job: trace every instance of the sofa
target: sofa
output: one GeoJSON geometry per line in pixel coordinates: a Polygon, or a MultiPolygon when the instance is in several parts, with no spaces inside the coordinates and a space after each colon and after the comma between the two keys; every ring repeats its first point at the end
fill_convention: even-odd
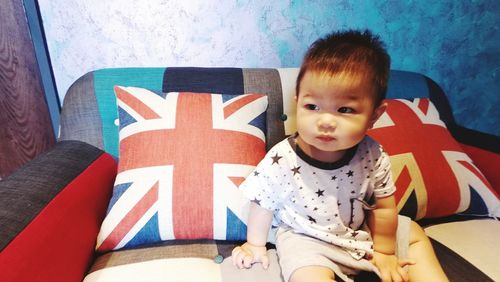
{"type": "MultiPolygon", "coordinates": [[[[253,68],[156,67],[152,68],[110,68],[91,71],[75,81],[65,96],[61,114],[61,125],[57,144],[0,182],[0,281],[282,281],[271,228],[268,245],[271,265],[267,271],[258,266],[245,270],[238,270],[231,263],[231,249],[244,239],[248,202],[239,194],[238,185],[272,145],[295,132],[294,97],[298,68],[265,69],[253,68]]],[[[400,213],[411,217],[423,226],[450,281],[500,281],[500,273],[496,259],[500,249],[500,214],[499,137],[464,128],[456,123],[446,96],[436,82],[422,74],[392,69],[387,93],[388,109],[368,134],[379,141],[391,157],[393,175],[398,191],[396,196],[400,213]]],[[[356,281],[377,281],[376,277],[365,273],[357,277],[356,281]]]]}

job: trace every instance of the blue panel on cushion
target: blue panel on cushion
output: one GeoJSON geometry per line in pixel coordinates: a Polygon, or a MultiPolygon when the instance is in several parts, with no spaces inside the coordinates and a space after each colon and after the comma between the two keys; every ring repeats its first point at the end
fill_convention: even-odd
{"type": "Polygon", "coordinates": [[[247,230],[246,226],[228,207],[227,212],[227,227],[226,234],[227,238],[246,238],[247,230]]]}
{"type": "Polygon", "coordinates": [[[489,215],[488,206],[487,208],[486,204],[482,198],[476,191],[476,189],[470,186],[469,185],[470,197],[470,205],[468,209],[461,213],[462,214],[475,215],[489,215]]]}
{"type": "Polygon", "coordinates": [[[412,72],[391,70],[390,75],[388,86],[387,97],[389,99],[409,99],[425,97],[428,98],[429,96],[428,84],[424,76],[420,74],[412,72]]]}
{"type": "Polygon", "coordinates": [[[163,92],[198,92],[207,93],[230,94],[243,94],[244,90],[243,73],[241,68],[204,68],[182,67],[174,67],[166,69],[163,82],[163,92]]]}
{"type": "MultiPolygon", "coordinates": [[[[115,186],[113,190],[113,194],[115,194],[121,197],[122,194],[126,192],[133,183],[132,182],[128,182],[126,183],[115,185],[115,186]]],[[[120,198],[113,199],[115,198],[112,198],[108,206],[107,212],[108,214],[110,210],[116,202],[117,201],[115,200],[120,198]]]]}
{"type": "Polygon", "coordinates": [[[267,136],[267,121],[266,116],[267,118],[266,112],[264,112],[249,123],[249,124],[259,128],[260,128],[262,124],[264,126],[263,131],[266,136],[267,136]]]}
{"type": "Polygon", "coordinates": [[[406,201],[404,205],[399,212],[399,214],[404,215],[406,216],[414,219],[417,216],[418,204],[416,196],[415,191],[412,191],[410,195],[406,201]]]}
{"type": "Polygon", "coordinates": [[[125,127],[133,123],[137,122],[138,121],[127,112],[123,110],[123,109],[119,107],[118,110],[120,118],[120,121],[119,126],[121,127],[125,127]]]}
{"type": "Polygon", "coordinates": [[[160,235],[158,231],[158,213],[155,213],[145,225],[140,230],[123,248],[130,248],[147,244],[153,242],[160,242],[161,240],[160,235]]]}
{"type": "Polygon", "coordinates": [[[102,133],[103,143],[105,151],[116,157],[118,156],[118,126],[114,123],[117,118],[117,108],[115,95],[113,87],[116,85],[142,87],[157,90],[161,90],[165,68],[110,68],[93,71],[94,89],[102,124],[102,133]]]}

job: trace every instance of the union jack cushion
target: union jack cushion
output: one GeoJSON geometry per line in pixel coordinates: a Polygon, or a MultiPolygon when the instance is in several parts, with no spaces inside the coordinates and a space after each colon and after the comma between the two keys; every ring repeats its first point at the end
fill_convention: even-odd
{"type": "Polygon", "coordinates": [[[246,217],[248,202],[240,193],[237,187],[265,155],[265,139],[267,96],[259,94],[228,95],[201,93],[157,92],[141,88],[115,86],[119,115],[119,165],[112,198],[97,240],[97,251],[104,251],[131,247],[173,239],[195,239],[244,240],[246,236],[246,217]]]}
{"type": "Polygon", "coordinates": [[[490,184],[468,156],[463,152],[460,146],[447,129],[444,123],[440,120],[438,111],[431,101],[425,98],[410,100],[387,100],[388,104],[387,110],[370,130],[368,134],[381,143],[391,158],[392,170],[397,190],[395,195],[400,213],[416,219],[441,217],[456,214],[499,216],[498,212],[500,204],[499,197],[490,184]]]}

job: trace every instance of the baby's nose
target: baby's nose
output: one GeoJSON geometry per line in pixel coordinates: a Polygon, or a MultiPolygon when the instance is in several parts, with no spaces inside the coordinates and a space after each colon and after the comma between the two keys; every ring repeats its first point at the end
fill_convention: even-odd
{"type": "Polygon", "coordinates": [[[336,119],[334,115],[329,113],[322,113],[318,121],[319,126],[322,127],[328,128],[332,128],[336,127],[337,124],[336,119]]]}

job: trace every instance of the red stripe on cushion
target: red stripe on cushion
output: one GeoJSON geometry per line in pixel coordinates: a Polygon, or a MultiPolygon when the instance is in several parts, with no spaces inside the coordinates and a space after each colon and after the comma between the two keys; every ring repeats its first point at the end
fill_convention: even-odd
{"type": "MultiPolygon", "coordinates": [[[[396,180],[395,185],[397,189],[396,190],[395,195],[396,201],[399,205],[399,203],[402,199],[402,198],[408,189],[414,190],[415,188],[409,186],[411,183],[411,176],[410,174],[407,166],[405,166],[396,180]]],[[[404,199],[405,201],[408,199],[404,199]]]]}
{"type": "Polygon", "coordinates": [[[498,169],[500,166],[500,155],[483,149],[468,145],[464,144],[460,144],[463,149],[470,158],[472,159],[474,163],[480,170],[492,186],[492,187],[496,192],[497,196],[500,195],[500,174],[498,173],[498,169]]]}
{"type": "Polygon", "coordinates": [[[258,96],[256,95],[248,95],[250,96],[245,96],[235,101],[231,101],[231,103],[224,107],[224,117],[226,118],[233,114],[235,112],[242,108],[244,106],[260,98],[265,95],[258,96]]]}
{"type": "Polygon", "coordinates": [[[234,186],[238,186],[238,187],[242,184],[245,179],[244,177],[229,177],[231,181],[236,185],[234,186]]]}
{"type": "Polygon", "coordinates": [[[120,100],[124,101],[136,111],[138,111],[138,115],[139,114],[146,119],[154,119],[161,118],[158,113],[154,112],[150,107],[143,107],[137,106],[145,103],[127,91],[127,90],[122,88],[118,86],[115,86],[114,89],[116,95],[120,100]]]}
{"type": "Polygon", "coordinates": [[[420,99],[418,106],[418,107],[424,114],[428,114],[427,113],[429,106],[429,100],[427,99],[420,99]]]}
{"type": "Polygon", "coordinates": [[[0,254],[0,264],[2,268],[0,272],[0,281],[82,281],[92,259],[94,251],[96,238],[110,198],[116,171],[116,163],[110,155],[104,153],[63,189],[0,254]]]}
{"type": "Polygon", "coordinates": [[[118,225],[120,225],[123,227],[114,229],[108,237],[102,243],[98,250],[102,251],[115,249],[122,240],[144,215],[157,201],[158,196],[159,185],[157,181],[153,186],[134,207],[131,212],[126,215],[118,225]]]}

